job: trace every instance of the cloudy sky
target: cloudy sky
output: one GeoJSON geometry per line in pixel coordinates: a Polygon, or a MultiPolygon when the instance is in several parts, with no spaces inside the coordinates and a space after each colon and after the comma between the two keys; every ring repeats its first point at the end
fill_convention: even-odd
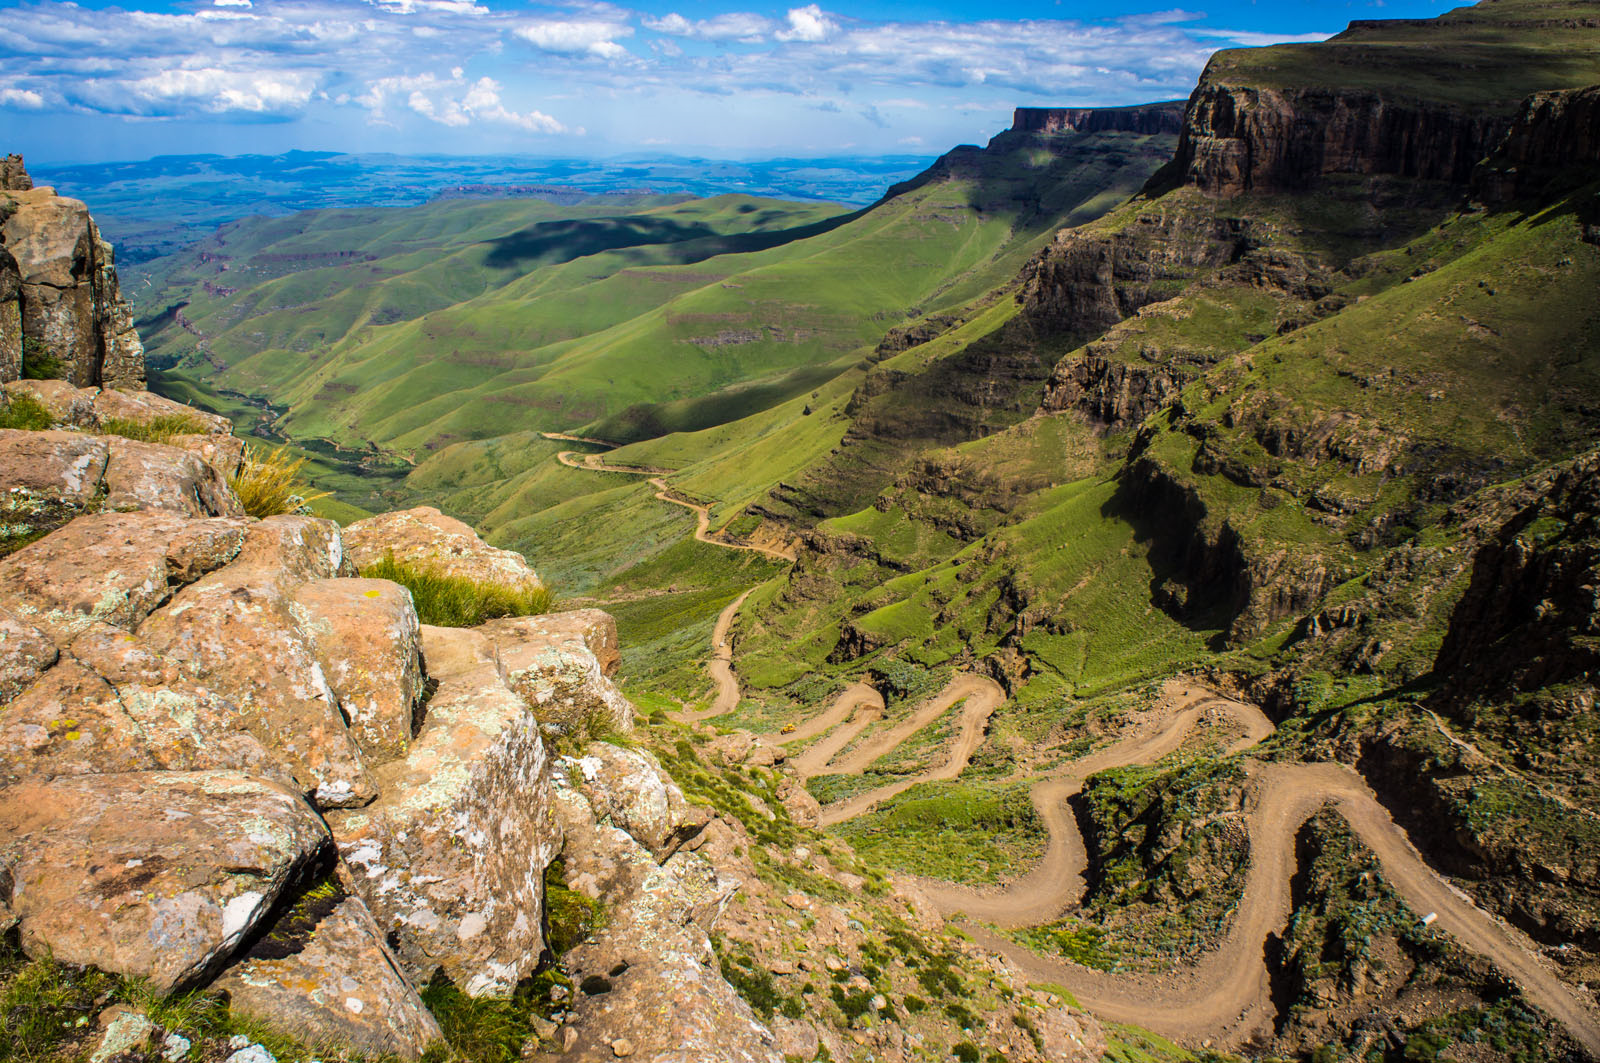
{"type": "Polygon", "coordinates": [[[768,8],[709,0],[660,0],[634,7],[582,0],[551,6],[519,0],[133,0],[128,6],[59,0],[0,0],[0,150],[21,150],[40,163],[144,158],[163,153],[328,150],[605,156],[638,151],[728,156],[922,153],[984,139],[1007,126],[1014,105],[1122,104],[1186,96],[1210,52],[1222,47],[1322,38],[1352,18],[1433,15],[1451,5],[1425,1],[1230,0],[1193,11],[1126,0],[1114,11],[1079,0],[949,0],[826,2],[768,8]]]}

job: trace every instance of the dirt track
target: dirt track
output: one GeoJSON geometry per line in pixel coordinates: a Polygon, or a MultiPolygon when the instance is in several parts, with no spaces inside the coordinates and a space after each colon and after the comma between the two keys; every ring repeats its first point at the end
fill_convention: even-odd
{"type": "MultiPolygon", "coordinates": [[[[1538,1005],[1560,1021],[1591,1053],[1600,1055],[1600,1018],[1541,962],[1531,941],[1478,908],[1430,869],[1358,774],[1336,762],[1257,765],[1246,809],[1251,858],[1242,901],[1220,946],[1191,965],[1159,976],[1109,974],[1036,954],[981,926],[967,926],[978,942],[1003,955],[1033,979],[1061,984],[1101,1018],[1137,1024],[1182,1041],[1237,1045],[1273,1019],[1263,941],[1282,927],[1290,911],[1289,883],[1295,871],[1295,837],[1301,825],[1325,806],[1333,806],[1378,858],[1387,881],[1419,913],[1435,913],[1437,926],[1470,950],[1491,959],[1538,1005]]],[[[1051,922],[1081,901],[1086,852],[1067,800],[1091,773],[1120,765],[1151,762],[1176,749],[1205,712],[1224,713],[1243,724],[1246,734],[1233,748],[1249,748],[1272,733],[1273,726],[1257,709],[1188,685],[1169,684],[1157,715],[1134,736],[1044,777],[1031,794],[1046,824],[1050,839],[1045,857],[1027,876],[1000,890],[977,890],[922,880],[918,887],[949,917],[967,916],[1011,928],[1051,922]]],[[[848,759],[851,767],[863,766],[914,732],[913,719],[848,759]]],[[[825,809],[825,823],[843,822],[887,798],[876,791],[825,809]]],[[[958,760],[963,768],[974,748],[959,740],[946,769],[958,760]]]]}
{"type": "MultiPolygon", "coordinates": [[[[792,562],[797,559],[794,551],[735,541],[713,534],[710,529],[710,506],[692,502],[675,494],[663,477],[672,474],[675,470],[654,467],[613,465],[604,462],[599,454],[580,455],[573,451],[561,451],[556,454],[557,461],[569,467],[594,472],[605,472],[647,476],[651,486],[656,488],[655,499],[689,509],[696,514],[695,538],[702,542],[729,549],[756,552],[775,559],[792,562]]],[[[547,438],[594,442],[576,437],[541,432],[547,438]]]]}

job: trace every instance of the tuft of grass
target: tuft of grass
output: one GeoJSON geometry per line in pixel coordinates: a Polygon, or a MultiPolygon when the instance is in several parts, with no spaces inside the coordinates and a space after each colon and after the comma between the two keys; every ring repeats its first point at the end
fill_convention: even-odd
{"type": "Polygon", "coordinates": [[[419,618],[423,624],[450,627],[471,627],[495,618],[536,615],[550,611],[554,596],[547,587],[511,587],[454,576],[426,566],[398,560],[390,553],[384,559],[362,570],[363,577],[389,580],[404,586],[411,592],[419,618]]]}
{"type": "Polygon", "coordinates": [[[191,416],[182,414],[168,414],[145,420],[129,418],[109,418],[101,422],[98,434],[113,435],[136,441],[156,443],[165,443],[179,435],[203,434],[206,428],[191,416]]]}
{"type": "Polygon", "coordinates": [[[591,935],[604,928],[610,919],[604,903],[567,887],[564,860],[559,857],[547,867],[544,877],[545,887],[546,940],[551,953],[558,958],[591,935]]]}
{"type": "Polygon", "coordinates": [[[327,492],[315,491],[302,482],[302,471],[309,460],[304,457],[293,457],[287,448],[267,451],[247,446],[243,462],[229,482],[247,513],[258,518],[297,512],[312,502],[328,496],[327,492]]]}
{"type": "Polygon", "coordinates": [[[35,431],[48,429],[56,420],[49,410],[32,395],[26,392],[19,391],[8,395],[9,401],[7,406],[0,410],[0,429],[15,429],[35,431]]]}
{"type": "Polygon", "coordinates": [[[101,1007],[100,1001],[118,988],[118,980],[97,970],[60,964],[45,956],[28,961],[17,948],[7,945],[0,960],[8,970],[0,991],[0,1059],[24,1063],[72,1057],[79,1042],[90,1042],[95,1032],[92,1023],[93,1016],[101,1007]]]}

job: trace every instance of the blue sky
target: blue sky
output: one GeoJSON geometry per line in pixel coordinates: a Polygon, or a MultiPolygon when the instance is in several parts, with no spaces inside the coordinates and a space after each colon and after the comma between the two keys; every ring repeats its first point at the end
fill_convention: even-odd
{"type": "Polygon", "coordinates": [[[1001,5],[981,0],[859,0],[774,6],[712,0],[654,0],[628,5],[578,0],[554,5],[504,0],[138,0],[128,3],[0,0],[0,151],[20,150],[39,163],[136,159],[175,152],[276,153],[292,149],[601,156],[638,152],[743,156],[934,153],[960,142],[981,142],[1007,126],[1014,106],[1124,104],[1187,96],[1208,55],[1220,48],[1322,38],[1353,18],[1433,16],[1453,5],[1417,0],[1353,0],[1345,4],[1287,0],[1227,0],[1191,10],[1128,0],[1117,11],[1077,0],[1029,0],[1001,5]]]}

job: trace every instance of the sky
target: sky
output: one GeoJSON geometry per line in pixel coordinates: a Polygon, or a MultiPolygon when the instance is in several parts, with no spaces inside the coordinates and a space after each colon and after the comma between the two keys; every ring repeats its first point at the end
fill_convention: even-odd
{"type": "Polygon", "coordinates": [[[292,149],[604,157],[635,152],[735,158],[936,153],[958,143],[981,143],[1008,126],[1016,106],[1117,105],[1187,97],[1208,56],[1219,48],[1323,39],[1354,18],[1431,17],[1454,5],[1436,0],[1226,0],[1193,10],[1127,0],[1115,11],[1084,0],[950,0],[822,2],[770,7],[715,0],[651,0],[628,6],[585,0],[551,4],[514,0],[136,0],[125,5],[86,0],[0,0],[0,151],[21,151],[40,164],[142,159],[165,153],[274,154],[292,149]]]}

